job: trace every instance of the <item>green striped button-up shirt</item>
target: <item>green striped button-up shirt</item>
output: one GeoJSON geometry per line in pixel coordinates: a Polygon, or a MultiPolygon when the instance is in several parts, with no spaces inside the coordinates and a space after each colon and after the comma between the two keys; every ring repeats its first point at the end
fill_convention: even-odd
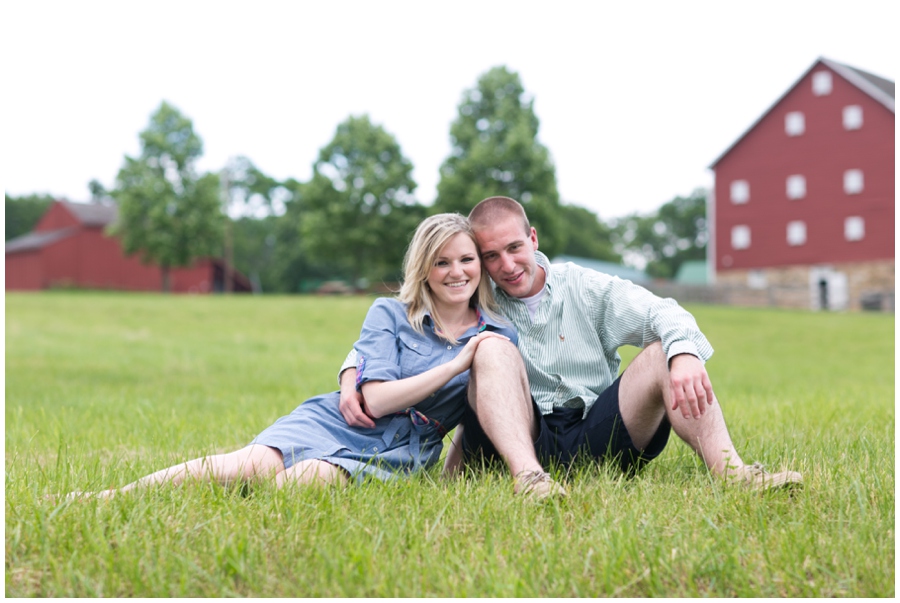
{"type": "Polygon", "coordinates": [[[536,261],[546,272],[544,295],[533,318],[523,302],[495,287],[495,294],[503,312],[516,328],[519,335],[518,348],[524,360],[532,394],[542,413],[549,414],[556,407],[583,408],[585,415],[600,393],[617,379],[621,361],[618,351],[619,346],[632,345],[641,348],[660,340],[668,359],[678,354],[689,353],[706,362],[714,351],[692,316],[672,299],[661,299],[644,288],[628,281],[569,263],[551,265],[545,255],[536,251],[536,261]]]}

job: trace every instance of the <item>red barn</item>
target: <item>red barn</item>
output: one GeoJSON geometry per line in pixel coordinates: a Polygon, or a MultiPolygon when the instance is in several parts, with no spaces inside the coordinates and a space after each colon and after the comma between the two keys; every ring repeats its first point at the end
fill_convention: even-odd
{"type": "MultiPolygon", "coordinates": [[[[115,220],[118,210],[113,206],[56,201],[44,214],[32,232],[6,242],[6,290],[38,290],[56,287],[69,287],[145,291],[160,291],[162,283],[161,269],[155,265],[142,263],[138,255],[126,256],[118,239],[105,234],[105,228],[115,220]]],[[[190,267],[170,270],[170,288],[171,292],[206,293],[223,290],[225,269],[220,259],[206,258],[197,261],[190,267]]],[[[233,270],[233,291],[247,292],[252,290],[251,283],[242,275],[233,270]]]]}
{"type": "Polygon", "coordinates": [[[710,222],[713,228],[708,259],[716,284],[793,293],[782,295],[775,305],[824,309],[893,308],[894,274],[894,165],[894,82],[820,57],[799,80],[710,166],[716,177],[710,208],[710,222]]]}

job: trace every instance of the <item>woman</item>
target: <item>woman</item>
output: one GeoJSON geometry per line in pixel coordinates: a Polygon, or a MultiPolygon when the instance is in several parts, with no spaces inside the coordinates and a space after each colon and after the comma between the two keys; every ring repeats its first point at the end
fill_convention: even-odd
{"type": "Polygon", "coordinates": [[[69,495],[107,497],[133,489],[161,483],[180,484],[187,479],[214,480],[223,484],[273,477],[277,484],[345,483],[371,476],[385,480],[432,465],[439,460],[444,434],[458,424],[463,415],[469,368],[478,343],[493,336],[517,340],[515,330],[498,319],[489,282],[483,271],[474,237],[467,220],[458,214],[438,214],[423,221],[417,229],[404,259],[404,282],[397,299],[378,298],[370,308],[355,347],[359,354],[357,386],[366,400],[365,412],[374,420],[374,428],[349,427],[340,412],[338,391],[312,398],[259,434],[247,447],[231,453],[202,457],[151,474],[121,488],[86,494],[76,492],[69,495]]]}

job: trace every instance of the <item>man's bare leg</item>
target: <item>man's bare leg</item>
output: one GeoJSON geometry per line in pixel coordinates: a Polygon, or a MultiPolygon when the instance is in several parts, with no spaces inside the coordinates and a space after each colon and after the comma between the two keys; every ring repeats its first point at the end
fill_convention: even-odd
{"type": "Polygon", "coordinates": [[[670,386],[668,364],[661,345],[658,341],[644,349],[632,362],[623,374],[619,391],[620,410],[623,422],[636,448],[642,450],[648,445],[661,423],[663,417],[667,417],[675,433],[697,453],[714,475],[725,478],[734,477],[750,485],[762,488],[801,484],[803,478],[799,473],[788,471],[773,474],[765,473],[759,465],[747,466],[737,452],[730,437],[721,408],[717,400],[707,407],[699,418],[684,417],[680,409],[672,409],[672,390],[670,386]]]}
{"type": "Polygon", "coordinates": [[[672,410],[672,396],[666,358],[661,345],[658,341],[644,349],[632,362],[622,376],[619,392],[620,410],[623,422],[636,448],[642,450],[648,445],[662,421],[663,417],[667,417],[675,433],[696,452],[714,475],[724,476],[742,467],[744,463],[735,449],[725,424],[721,409],[717,402],[708,407],[700,418],[684,418],[680,410],[672,410]]]}
{"type": "Polygon", "coordinates": [[[512,343],[497,339],[487,339],[481,343],[476,351],[471,368],[468,393],[469,403],[472,407],[484,432],[509,468],[516,481],[516,493],[529,493],[537,498],[566,494],[565,490],[549,478],[537,458],[534,446],[538,431],[538,424],[535,417],[526,373],[519,351],[512,343]]]}
{"type": "Polygon", "coordinates": [[[468,389],[468,398],[483,430],[507,465],[513,475],[526,471],[544,471],[536,456],[533,442],[537,434],[537,424],[535,420],[527,378],[520,354],[515,346],[505,341],[488,339],[480,344],[473,360],[468,389]]]}

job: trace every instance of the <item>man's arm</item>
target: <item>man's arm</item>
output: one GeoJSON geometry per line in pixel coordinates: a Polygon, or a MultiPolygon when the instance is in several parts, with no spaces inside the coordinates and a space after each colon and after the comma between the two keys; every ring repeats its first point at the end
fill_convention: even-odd
{"type": "Polygon", "coordinates": [[[595,324],[605,344],[615,350],[624,343],[643,348],[653,341],[661,341],[667,359],[673,409],[680,408],[685,418],[702,416],[715,399],[711,383],[704,365],[713,353],[712,347],[699,328],[693,316],[672,299],[663,299],[642,287],[610,277],[592,277],[588,293],[598,311],[595,324]]]}

